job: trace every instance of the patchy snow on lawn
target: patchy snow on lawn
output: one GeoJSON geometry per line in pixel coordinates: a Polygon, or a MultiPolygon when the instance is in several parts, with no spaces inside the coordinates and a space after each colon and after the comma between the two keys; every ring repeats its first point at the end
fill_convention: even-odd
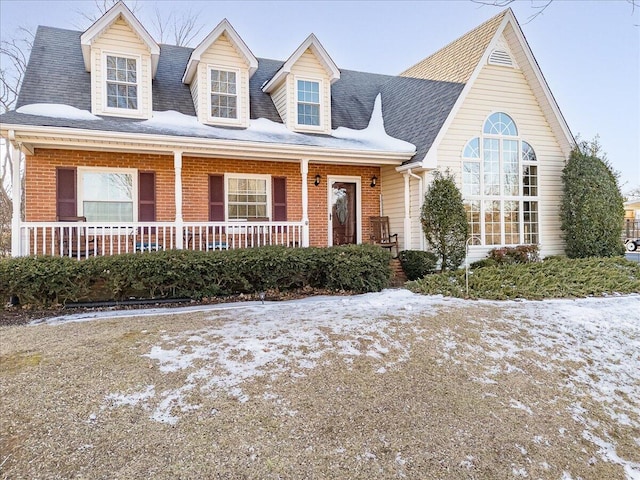
{"type": "MultiPolygon", "coordinates": [[[[180,388],[158,392],[154,386],[141,386],[138,392],[114,393],[104,398],[109,408],[132,406],[137,402],[156,420],[172,424],[178,422],[181,413],[200,408],[188,402],[192,392],[213,397],[228,395],[243,403],[251,401],[245,385],[258,377],[269,380],[280,376],[301,377],[337,357],[349,368],[358,358],[371,361],[371,375],[390,375],[411,357],[412,349],[425,344],[436,345],[440,365],[470,363],[481,366],[473,380],[488,389],[505,381],[506,376],[523,374],[528,364],[544,372],[558,372],[562,381],[554,387],[576,399],[568,413],[583,431],[582,437],[597,447],[601,460],[621,465],[629,479],[640,480],[640,464],[625,458],[617,448],[617,437],[603,428],[591,408],[597,403],[613,425],[637,431],[640,427],[640,296],[539,301],[477,302],[417,295],[405,290],[387,290],[382,292],[348,297],[313,297],[295,301],[206,306],[212,321],[211,327],[165,336],[145,354],[166,375],[181,373],[187,378],[180,388]],[[432,327],[425,319],[449,311],[478,306],[489,305],[496,313],[490,318],[467,318],[460,326],[432,327]],[[464,328],[478,334],[464,336],[464,328]]],[[[535,399],[510,396],[503,398],[504,404],[531,418],[532,425],[546,407],[535,399]]],[[[274,410],[284,415],[296,415],[286,400],[266,390],[260,397],[274,401],[274,410]]],[[[51,324],[84,320],[80,315],[46,321],[51,324]]],[[[526,478],[529,472],[521,465],[514,465],[512,475],[526,478]]],[[[533,430],[532,443],[545,443],[546,439],[533,430]]]]}

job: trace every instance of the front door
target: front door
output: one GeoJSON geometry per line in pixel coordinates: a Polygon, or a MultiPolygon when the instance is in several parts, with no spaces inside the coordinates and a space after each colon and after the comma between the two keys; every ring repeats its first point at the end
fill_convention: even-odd
{"type": "Polygon", "coordinates": [[[330,194],[331,200],[330,223],[330,231],[332,235],[332,245],[355,244],[358,242],[357,227],[357,184],[352,182],[332,181],[330,194]]]}

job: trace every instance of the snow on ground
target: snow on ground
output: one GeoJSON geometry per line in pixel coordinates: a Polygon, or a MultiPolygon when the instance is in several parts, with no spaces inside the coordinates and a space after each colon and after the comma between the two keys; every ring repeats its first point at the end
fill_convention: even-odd
{"type": "MultiPolygon", "coordinates": [[[[172,424],[178,422],[180,413],[199,408],[188,403],[189,392],[195,389],[212,396],[228,394],[245,403],[249,398],[242,386],[256,377],[274,378],[280,375],[303,376],[326,361],[328,353],[337,354],[348,365],[361,354],[374,359],[373,375],[392,374],[393,368],[411,357],[412,341],[435,342],[441,355],[440,364],[474,361],[482,365],[485,374],[473,380],[483,384],[497,384],[506,375],[523,371],[516,365],[523,355],[543,371],[567,372],[565,383],[556,387],[568,390],[578,399],[597,401],[615,424],[640,430],[640,296],[538,301],[474,302],[470,304],[498,307],[500,313],[497,319],[468,318],[467,322],[478,326],[480,337],[473,342],[449,327],[427,333],[415,320],[436,314],[441,307],[464,308],[470,305],[462,300],[423,296],[403,290],[387,290],[382,292],[348,297],[313,297],[295,301],[220,305],[174,309],[166,313],[208,310],[211,319],[230,318],[207,328],[164,337],[144,355],[156,363],[162,373],[181,372],[187,373],[185,385],[175,390],[157,392],[153,385],[140,386],[139,391],[107,395],[105,409],[141,403],[153,419],[172,424]]],[[[583,438],[596,445],[603,460],[622,465],[629,479],[640,480],[640,464],[622,458],[616,450],[616,440],[597,427],[599,423],[578,400],[571,408],[573,419],[583,426],[583,438]]],[[[82,314],[46,320],[51,325],[101,318],[114,318],[116,311],[102,314],[82,314]]],[[[505,404],[534,417],[535,398],[530,406],[513,398],[505,398],[505,404]]],[[[287,411],[287,400],[273,396],[274,403],[287,415],[295,415],[296,411],[287,411]]],[[[158,313],[154,311],[124,312],[126,316],[158,313]]],[[[526,477],[527,471],[514,467],[513,475],[526,477]]],[[[545,438],[535,437],[533,442],[544,443],[545,438]]]]}

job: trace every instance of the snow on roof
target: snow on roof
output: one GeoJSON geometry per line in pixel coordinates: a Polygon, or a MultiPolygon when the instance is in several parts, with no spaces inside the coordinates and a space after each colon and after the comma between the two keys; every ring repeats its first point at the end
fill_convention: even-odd
{"type": "MultiPolygon", "coordinates": [[[[293,132],[284,125],[265,118],[252,119],[248,128],[228,128],[205,125],[199,122],[197,117],[184,114],[173,110],[165,111],[153,111],[152,119],[136,122],[134,124],[152,134],[176,135],[240,141],[302,145],[351,150],[365,150],[401,153],[413,153],[417,149],[413,144],[390,136],[386,133],[382,116],[381,96],[377,96],[368,127],[362,130],[357,130],[341,127],[332,131],[331,135],[310,135],[293,132]]],[[[42,103],[26,105],[18,109],[17,113],[75,120],[98,120],[102,118],[85,111],[67,105],[42,103]]]]}
{"type": "Polygon", "coordinates": [[[68,105],[48,103],[39,103],[35,104],[24,105],[16,110],[18,113],[56,118],[62,118],[74,120],[100,120],[101,118],[92,114],[88,111],[79,109],[68,105]]]}

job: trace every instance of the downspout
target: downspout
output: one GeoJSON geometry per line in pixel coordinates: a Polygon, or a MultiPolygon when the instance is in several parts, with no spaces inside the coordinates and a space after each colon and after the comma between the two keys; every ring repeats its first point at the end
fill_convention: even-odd
{"type": "MultiPolygon", "coordinates": [[[[418,179],[418,192],[419,198],[418,196],[419,211],[422,204],[423,198],[423,178],[420,176],[412,172],[412,169],[408,169],[407,174],[412,177],[418,179]]],[[[425,250],[425,236],[421,234],[420,237],[420,250],[425,250]]]]}

